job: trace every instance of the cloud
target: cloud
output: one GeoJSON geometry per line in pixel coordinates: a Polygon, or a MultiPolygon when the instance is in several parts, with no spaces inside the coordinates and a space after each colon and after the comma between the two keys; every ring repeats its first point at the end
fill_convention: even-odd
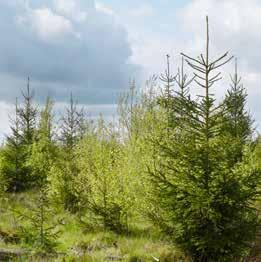
{"type": "Polygon", "coordinates": [[[129,15],[136,18],[142,18],[144,19],[146,17],[153,16],[155,14],[155,10],[154,9],[151,5],[147,4],[142,4],[137,7],[129,11],[129,15]]]}
{"type": "Polygon", "coordinates": [[[180,12],[180,16],[183,26],[186,31],[191,33],[194,37],[200,33],[201,39],[204,38],[204,29],[205,31],[204,23],[205,16],[208,15],[210,19],[210,26],[213,50],[230,50],[238,56],[242,56],[242,60],[244,60],[244,67],[249,70],[260,71],[261,67],[260,65],[261,53],[258,51],[261,43],[261,36],[257,33],[261,25],[260,12],[261,14],[261,2],[254,0],[247,1],[241,0],[193,0],[184,8],[180,12]]]}
{"type": "Polygon", "coordinates": [[[48,93],[55,95],[55,99],[62,101],[66,100],[70,91],[83,102],[98,103],[112,103],[115,98],[115,94],[126,88],[130,77],[139,76],[140,67],[130,62],[132,51],[126,30],[114,18],[112,14],[96,7],[94,1],[88,0],[48,0],[44,1],[36,0],[11,0],[9,1],[0,1],[0,34],[4,36],[0,42],[0,79],[4,78],[9,91],[0,89],[0,96],[2,100],[19,94],[19,89],[24,86],[24,81],[29,74],[33,81],[33,86],[42,97],[48,93]],[[15,82],[21,85],[15,86],[15,82]]]}
{"type": "MultiPolygon", "coordinates": [[[[137,19],[125,18],[131,38],[133,49],[132,62],[140,64],[144,66],[146,75],[157,74],[165,69],[166,54],[171,54],[171,68],[176,73],[176,68],[180,63],[180,52],[184,52],[192,56],[205,52],[205,41],[206,31],[205,16],[209,15],[210,31],[210,56],[214,58],[228,51],[238,58],[239,70],[240,75],[249,95],[248,98],[248,105],[252,114],[259,124],[259,130],[261,130],[261,109],[260,105],[261,89],[258,87],[261,79],[261,54],[260,50],[261,42],[261,36],[258,32],[261,27],[261,21],[260,17],[261,9],[261,2],[258,0],[192,0],[186,1],[176,9],[174,8],[171,16],[166,15],[174,4],[169,0],[168,10],[158,8],[152,17],[147,18],[143,24],[137,19]]],[[[226,91],[229,86],[229,74],[234,72],[234,63],[232,62],[222,69],[223,79],[212,90],[219,99],[225,96],[226,91]]],[[[190,91],[195,94],[199,92],[199,88],[193,86],[190,91]]],[[[128,9],[125,13],[129,14],[128,9]]],[[[185,70],[189,71],[188,66],[185,70]]]]}
{"type": "Polygon", "coordinates": [[[96,2],[95,5],[95,6],[97,10],[106,13],[104,14],[108,14],[115,17],[116,18],[117,16],[113,9],[112,9],[109,7],[100,2],[96,2]]]}
{"type": "MultiPolygon", "coordinates": [[[[183,51],[191,55],[196,55],[204,51],[205,41],[205,15],[209,14],[211,43],[211,56],[216,56],[228,50],[239,58],[239,70],[249,94],[249,106],[255,118],[261,123],[260,91],[259,84],[261,80],[260,65],[261,55],[259,51],[261,44],[261,37],[258,33],[261,26],[260,14],[261,10],[261,2],[257,0],[197,0],[175,1],[127,1],[128,5],[114,1],[109,4],[99,0],[0,0],[0,32],[2,36],[0,43],[0,82],[3,87],[0,91],[0,100],[13,100],[20,93],[20,89],[26,86],[26,76],[30,75],[32,79],[32,86],[36,91],[36,95],[42,99],[48,94],[53,96],[60,101],[66,101],[71,91],[83,103],[105,103],[109,104],[115,101],[119,92],[128,85],[129,77],[140,77],[142,71],[144,79],[154,73],[162,72],[165,67],[165,56],[168,52],[172,57],[172,67],[174,71],[180,61],[179,53],[183,51]]],[[[233,72],[233,62],[225,68],[224,82],[215,88],[219,97],[223,96],[228,86],[229,72],[233,72]]]]}
{"type": "MultiPolygon", "coordinates": [[[[208,15],[210,22],[211,56],[215,57],[227,51],[239,58],[239,71],[242,77],[242,80],[248,92],[248,105],[252,114],[257,121],[260,131],[261,117],[261,111],[260,102],[261,92],[259,85],[261,78],[261,66],[260,62],[261,58],[260,48],[261,42],[261,36],[258,32],[261,26],[260,14],[261,12],[261,2],[257,0],[243,1],[245,0],[193,0],[179,11],[180,23],[183,29],[187,34],[189,44],[186,48],[187,53],[197,54],[204,52],[205,40],[205,16],[208,15]]],[[[224,75],[226,82],[222,82],[216,89],[219,96],[224,96],[228,86],[227,82],[228,78],[228,71],[233,73],[233,62],[226,66],[226,71],[224,75]]]]}
{"type": "Polygon", "coordinates": [[[67,35],[73,34],[72,22],[64,17],[60,15],[54,14],[53,11],[47,8],[40,8],[42,9],[31,10],[24,16],[17,17],[18,24],[22,26],[24,30],[31,27],[32,32],[37,35],[39,39],[45,42],[50,43],[59,39],[63,39],[67,35]]]}
{"type": "Polygon", "coordinates": [[[81,22],[82,21],[86,20],[88,11],[94,9],[95,5],[94,6],[94,1],[84,1],[66,0],[54,0],[54,5],[53,5],[55,10],[65,16],[70,17],[70,19],[81,22]]]}

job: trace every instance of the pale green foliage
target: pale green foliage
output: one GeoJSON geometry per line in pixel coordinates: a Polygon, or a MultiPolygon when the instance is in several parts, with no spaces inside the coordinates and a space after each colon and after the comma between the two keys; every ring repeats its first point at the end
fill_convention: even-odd
{"type": "Polygon", "coordinates": [[[61,132],[59,139],[61,142],[59,149],[59,157],[55,163],[52,167],[51,172],[52,174],[49,178],[51,186],[51,194],[53,198],[57,200],[57,202],[63,205],[64,209],[69,211],[73,213],[77,212],[79,208],[79,195],[75,186],[75,180],[79,174],[79,169],[77,165],[77,142],[81,140],[83,136],[85,131],[87,131],[87,123],[84,117],[84,113],[82,109],[78,109],[77,103],[73,99],[71,94],[70,101],[70,105],[66,109],[64,114],[61,120],[61,124],[60,128],[61,132]]]}
{"type": "MultiPolygon", "coordinates": [[[[48,179],[50,186],[49,196],[59,205],[63,206],[64,209],[70,211],[74,213],[79,210],[79,195],[75,186],[75,180],[79,174],[77,162],[78,155],[74,152],[75,161],[65,161],[64,151],[59,148],[57,152],[58,156],[56,161],[50,170],[50,175],[48,179]]],[[[73,150],[75,151],[75,147],[73,150]]]]}
{"type": "Polygon", "coordinates": [[[165,114],[165,110],[161,108],[157,105],[157,95],[156,91],[157,82],[157,78],[154,76],[147,81],[145,92],[139,92],[135,90],[135,86],[131,86],[130,90],[126,93],[122,95],[119,104],[118,110],[120,118],[120,125],[122,133],[121,137],[124,137],[123,146],[126,157],[124,166],[128,173],[131,180],[129,187],[133,203],[133,215],[144,217],[158,215],[158,211],[152,200],[156,197],[153,192],[153,188],[147,176],[147,166],[153,165],[154,152],[152,143],[150,143],[152,138],[157,135],[167,127],[167,118],[165,114]],[[126,130],[128,135],[125,135],[126,130]]]}
{"type": "Polygon", "coordinates": [[[106,228],[116,231],[121,231],[126,229],[128,212],[132,204],[132,199],[131,199],[128,191],[131,180],[127,171],[124,167],[126,163],[122,146],[117,139],[117,133],[104,124],[103,120],[100,120],[97,129],[92,132],[87,134],[81,142],[78,149],[79,150],[78,159],[80,173],[75,180],[75,190],[79,193],[80,199],[80,204],[82,209],[87,211],[87,217],[89,213],[94,219],[93,221],[100,222],[106,228]]]}
{"type": "Polygon", "coordinates": [[[41,186],[46,183],[46,180],[50,173],[51,168],[56,158],[56,148],[52,140],[53,131],[52,128],[52,111],[53,103],[48,97],[45,107],[41,113],[41,116],[38,131],[37,129],[36,137],[31,149],[31,156],[28,162],[29,167],[32,171],[32,175],[34,176],[34,180],[38,182],[36,183],[41,186]]]}

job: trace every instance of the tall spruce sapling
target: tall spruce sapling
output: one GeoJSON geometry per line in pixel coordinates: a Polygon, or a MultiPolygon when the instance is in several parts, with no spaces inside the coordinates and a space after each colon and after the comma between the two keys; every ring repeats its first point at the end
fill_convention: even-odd
{"type": "MultiPolygon", "coordinates": [[[[213,85],[217,82],[222,79],[221,72],[216,73],[216,70],[223,66],[230,61],[233,57],[227,58],[228,52],[223,55],[212,61],[210,60],[209,49],[209,35],[208,16],[207,19],[207,28],[206,51],[205,56],[202,54],[196,58],[190,57],[183,53],[181,53],[187,63],[194,71],[194,80],[198,86],[204,90],[204,94],[197,96],[202,99],[199,103],[195,104],[195,108],[189,116],[195,120],[194,122],[195,126],[193,129],[199,131],[198,134],[200,139],[208,143],[210,138],[219,132],[219,128],[218,117],[221,115],[220,106],[215,106],[214,101],[215,103],[214,95],[210,93],[213,85]]],[[[187,106],[184,104],[185,108],[187,106]]]]}
{"type": "Polygon", "coordinates": [[[246,109],[247,97],[247,93],[238,74],[238,70],[237,59],[235,59],[235,71],[233,76],[230,76],[231,82],[230,87],[225,98],[224,102],[226,109],[225,119],[224,123],[225,127],[230,134],[234,137],[240,139],[241,142],[244,143],[251,139],[251,136],[253,132],[252,127],[253,122],[249,113],[246,109]]]}
{"type": "Polygon", "coordinates": [[[26,162],[28,158],[30,149],[29,149],[32,142],[35,129],[37,111],[32,104],[33,95],[30,89],[30,83],[28,78],[27,88],[26,92],[21,92],[24,100],[24,106],[19,106],[16,98],[15,111],[15,118],[10,118],[11,128],[11,135],[7,136],[7,140],[5,148],[3,153],[2,172],[7,183],[7,190],[13,192],[22,191],[30,187],[31,180],[30,169],[27,167],[26,162]]]}
{"type": "Polygon", "coordinates": [[[34,139],[35,129],[36,131],[37,117],[38,112],[37,109],[33,103],[34,96],[34,92],[30,89],[30,78],[28,78],[27,87],[25,92],[22,91],[23,101],[23,106],[19,107],[17,112],[21,131],[21,135],[22,143],[27,146],[29,146],[33,143],[34,139]]]}
{"type": "Polygon", "coordinates": [[[188,74],[184,72],[184,58],[182,55],[182,60],[181,65],[178,69],[178,73],[176,78],[175,80],[178,87],[178,90],[175,92],[176,94],[174,99],[173,114],[175,116],[175,120],[176,128],[180,128],[181,133],[183,128],[186,129],[186,123],[184,126],[184,123],[191,122],[193,122],[193,117],[192,117],[195,113],[196,106],[193,100],[191,99],[190,94],[190,87],[196,77],[195,74],[193,77],[189,78],[188,74]]]}
{"type": "Polygon", "coordinates": [[[79,108],[71,93],[70,97],[70,101],[69,106],[65,108],[65,112],[61,119],[61,123],[60,130],[61,128],[60,142],[61,140],[63,146],[69,155],[72,157],[73,153],[72,152],[76,144],[83,136],[85,132],[86,127],[85,116],[83,108],[79,108]]]}
{"type": "Polygon", "coordinates": [[[168,103],[170,103],[170,99],[171,99],[173,92],[173,87],[176,80],[177,75],[172,75],[170,71],[170,55],[168,54],[166,55],[167,63],[167,67],[165,71],[165,72],[160,75],[159,79],[164,83],[163,96],[166,97],[166,104],[167,102],[166,108],[170,107],[169,106],[168,103]]]}
{"type": "MultiPolygon", "coordinates": [[[[189,116],[194,108],[193,102],[190,98],[189,89],[195,77],[191,77],[185,72],[184,63],[184,59],[182,56],[181,64],[175,77],[170,74],[169,61],[170,56],[167,56],[167,68],[164,74],[161,75],[160,79],[164,84],[163,91],[156,99],[158,105],[160,105],[160,108],[154,108],[154,116],[152,120],[153,125],[149,132],[150,134],[144,139],[152,142],[147,145],[151,144],[150,149],[146,149],[146,154],[150,153],[151,162],[146,164],[150,174],[155,172],[164,178],[164,166],[167,165],[169,167],[168,159],[165,164],[163,159],[167,157],[164,151],[169,151],[168,146],[173,143],[178,143],[179,137],[187,128],[186,122],[191,120],[189,116]],[[161,162],[161,167],[157,167],[157,162],[161,162]]],[[[151,221],[162,228],[165,232],[169,232],[170,229],[164,218],[164,210],[159,204],[159,199],[158,188],[154,186],[154,190],[150,189],[147,194],[149,206],[147,208],[146,215],[151,221]]],[[[152,181],[157,184],[159,177],[155,178],[152,174],[152,181]]],[[[179,155],[180,153],[177,149],[175,154],[179,155]]],[[[184,141],[180,140],[180,144],[184,141]]]]}
{"type": "Polygon", "coordinates": [[[246,109],[247,97],[247,93],[238,74],[237,58],[235,61],[235,70],[234,74],[230,76],[231,81],[230,88],[227,92],[226,96],[223,102],[224,108],[224,115],[222,125],[222,131],[229,134],[238,141],[238,145],[236,149],[235,155],[234,162],[241,161],[243,156],[243,150],[244,146],[251,141],[251,137],[253,134],[253,121],[249,113],[246,109]]]}
{"type": "MultiPolygon", "coordinates": [[[[203,154],[202,153],[203,180],[206,191],[206,197],[209,198],[208,209],[205,216],[202,221],[204,226],[200,228],[198,239],[198,247],[192,252],[194,257],[200,261],[212,260],[225,261],[230,260],[235,256],[240,257],[253,237],[256,229],[257,217],[256,210],[252,209],[251,203],[256,199],[258,193],[257,187],[260,180],[258,179],[260,172],[253,161],[253,152],[249,149],[247,153],[238,160],[243,160],[240,167],[235,164],[231,166],[231,159],[235,159],[237,153],[233,148],[237,147],[237,137],[231,140],[230,136],[227,137],[223,135],[222,128],[218,120],[222,114],[222,104],[215,107],[213,95],[209,92],[212,86],[221,79],[221,72],[210,75],[233,58],[227,58],[228,52],[213,61],[210,61],[209,50],[209,37],[208,16],[207,18],[207,35],[206,54],[204,58],[202,54],[197,58],[193,58],[183,54],[187,62],[195,72],[195,82],[205,90],[205,94],[202,98],[202,102],[196,108],[199,125],[194,129],[197,137],[200,138],[203,154]],[[212,241],[210,237],[221,239],[212,241]],[[215,147],[220,143],[221,144],[219,149],[215,147]],[[201,244],[203,249],[199,252],[201,244]],[[225,146],[226,142],[230,146],[225,146]]],[[[245,99],[242,87],[237,88],[240,82],[238,78],[236,70],[233,82],[233,94],[229,100],[233,100],[233,107],[226,104],[228,110],[235,110],[232,114],[239,109],[243,114],[245,99]],[[235,99],[237,91],[241,94],[235,99]]],[[[252,128],[248,116],[244,120],[248,119],[246,138],[252,128]]]]}
{"type": "Polygon", "coordinates": [[[176,77],[175,80],[176,83],[178,88],[175,92],[175,96],[173,98],[173,105],[172,109],[173,119],[175,119],[175,123],[176,127],[182,128],[186,128],[186,124],[184,127],[182,124],[188,121],[191,121],[191,117],[194,113],[195,109],[195,106],[193,101],[190,96],[190,87],[196,77],[195,74],[193,77],[189,77],[189,76],[186,72],[185,74],[184,62],[184,58],[182,55],[181,65],[178,69],[178,72],[176,77]]]}
{"type": "Polygon", "coordinates": [[[35,134],[37,121],[37,116],[38,112],[36,108],[33,103],[34,94],[30,87],[30,80],[28,77],[26,92],[22,91],[23,103],[19,107],[17,103],[16,107],[16,111],[15,122],[12,128],[13,135],[7,140],[9,140],[8,144],[10,145],[10,142],[16,145],[16,152],[18,157],[14,159],[13,163],[9,162],[10,166],[15,166],[16,173],[15,178],[13,173],[5,174],[14,182],[9,186],[9,191],[21,191],[29,189],[34,187],[35,182],[32,176],[32,172],[30,168],[27,164],[27,162],[31,155],[31,148],[34,141],[35,134]]]}
{"type": "Polygon", "coordinates": [[[48,195],[49,186],[48,177],[50,174],[51,168],[56,158],[56,149],[53,141],[52,116],[52,111],[53,103],[50,98],[47,98],[45,108],[42,110],[39,125],[39,127],[35,133],[36,137],[32,146],[32,153],[28,164],[31,166],[32,173],[36,178],[39,195],[38,193],[34,206],[32,206],[24,212],[19,212],[21,218],[29,222],[30,226],[29,228],[22,227],[22,235],[25,241],[26,242],[34,247],[37,251],[44,252],[48,252],[52,251],[56,245],[56,239],[58,234],[55,223],[53,220],[54,214],[48,195]]]}
{"type": "MultiPolygon", "coordinates": [[[[3,148],[2,155],[1,171],[3,178],[4,182],[7,186],[7,190],[10,191],[16,191],[17,186],[16,184],[17,182],[20,186],[20,182],[22,179],[20,177],[21,173],[19,169],[20,169],[21,163],[20,164],[21,153],[19,149],[21,149],[20,140],[19,125],[17,116],[18,106],[18,101],[16,97],[15,108],[15,117],[10,119],[11,127],[10,125],[11,131],[11,135],[7,136],[7,141],[5,147],[3,148]]],[[[24,162],[24,159],[22,159],[22,162],[24,162]]]]}
{"type": "Polygon", "coordinates": [[[74,187],[74,180],[77,176],[80,173],[76,164],[76,146],[80,139],[82,139],[86,131],[87,125],[83,108],[80,109],[77,104],[74,100],[71,93],[70,99],[70,103],[68,107],[66,107],[65,112],[61,120],[61,128],[60,140],[62,143],[62,149],[60,162],[58,163],[58,167],[62,173],[61,180],[62,178],[61,184],[60,191],[63,204],[65,209],[70,211],[74,213],[77,212],[79,199],[78,198],[76,189],[74,187]]]}
{"type": "Polygon", "coordinates": [[[160,97],[159,102],[163,108],[164,107],[166,109],[167,119],[167,130],[169,133],[169,129],[171,125],[172,123],[173,125],[173,110],[172,112],[174,95],[173,89],[174,85],[175,84],[177,75],[172,75],[170,71],[170,55],[168,54],[166,55],[167,63],[167,67],[164,73],[160,75],[159,79],[164,85],[163,91],[160,97]]]}
{"type": "Polygon", "coordinates": [[[31,180],[30,174],[30,170],[26,164],[28,157],[28,149],[26,145],[25,147],[23,136],[24,135],[22,131],[21,124],[20,111],[17,98],[16,100],[15,107],[15,117],[13,118],[10,117],[10,123],[11,133],[6,140],[6,144],[3,149],[1,170],[6,186],[6,190],[9,192],[18,192],[27,189],[28,184],[31,180]]]}
{"type": "Polygon", "coordinates": [[[163,91],[158,100],[160,106],[166,109],[167,121],[167,125],[169,126],[168,131],[170,137],[171,129],[172,129],[182,124],[181,117],[185,118],[185,114],[181,112],[185,110],[190,112],[193,107],[193,102],[190,98],[189,91],[190,85],[194,82],[195,76],[190,78],[184,71],[184,57],[182,57],[181,65],[178,69],[176,76],[171,75],[170,70],[170,64],[169,60],[170,56],[167,54],[167,69],[165,70],[165,74],[161,74],[160,79],[163,83],[164,87],[163,91]],[[177,90],[174,89],[175,84],[177,85],[177,90]],[[186,101],[186,107],[183,106],[186,101]]]}
{"type": "Polygon", "coordinates": [[[194,82],[204,90],[204,94],[191,102],[190,99],[180,99],[179,103],[172,103],[182,122],[181,128],[171,129],[171,139],[161,137],[154,139],[154,147],[157,155],[154,165],[147,168],[154,186],[154,192],[157,196],[158,202],[162,212],[159,223],[182,249],[192,257],[193,261],[230,261],[240,257],[253,237],[256,229],[257,213],[252,204],[257,195],[258,180],[260,173],[253,159],[253,155],[249,150],[245,150],[243,161],[231,166],[231,160],[234,156],[235,140],[223,133],[220,121],[223,115],[222,105],[216,106],[214,96],[211,92],[211,88],[221,77],[221,73],[215,73],[216,70],[224,65],[232,59],[227,53],[214,60],[210,60],[209,51],[209,30],[207,17],[207,39],[205,56],[201,55],[195,58],[182,54],[188,64],[194,71],[194,82]]]}
{"type": "Polygon", "coordinates": [[[179,89],[175,92],[181,96],[181,98],[186,98],[188,95],[189,97],[189,88],[192,82],[194,81],[195,77],[196,76],[189,78],[189,76],[185,73],[184,68],[184,58],[182,55],[181,65],[178,69],[177,77],[176,75],[175,81],[179,88],[179,89]]]}

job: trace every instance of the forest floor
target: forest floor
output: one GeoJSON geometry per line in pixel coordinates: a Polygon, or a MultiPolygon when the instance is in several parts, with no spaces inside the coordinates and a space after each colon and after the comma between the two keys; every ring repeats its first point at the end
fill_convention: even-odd
{"type": "MultiPolygon", "coordinates": [[[[131,229],[129,233],[121,234],[117,234],[110,231],[105,231],[100,228],[90,228],[80,220],[76,215],[56,209],[54,213],[49,217],[48,225],[54,226],[54,230],[58,233],[55,241],[57,245],[54,248],[55,252],[48,252],[44,254],[35,250],[34,243],[31,239],[32,222],[22,216],[27,215],[28,211],[35,203],[37,192],[26,192],[28,193],[11,194],[7,195],[2,201],[0,207],[0,261],[54,261],[75,262],[79,261],[94,262],[119,261],[126,262],[151,262],[155,261],[164,262],[183,262],[190,261],[167,239],[151,225],[143,221],[136,221],[131,224],[131,229]]],[[[247,262],[254,262],[261,261],[261,230],[260,230],[250,256],[242,261],[247,262]]]]}
{"type": "Polygon", "coordinates": [[[30,227],[31,222],[26,219],[22,218],[21,214],[25,214],[34,201],[37,194],[36,192],[27,192],[29,193],[10,194],[2,202],[0,209],[0,261],[93,261],[97,262],[108,261],[127,261],[131,262],[156,261],[186,261],[183,255],[165,238],[150,225],[143,222],[137,222],[130,233],[122,234],[116,234],[112,232],[99,229],[94,230],[84,226],[75,215],[61,211],[55,211],[55,213],[51,218],[50,225],[54,224],[56,232],[59,232],[57,239],[56,254],[49,253],[44,255],[36,254],[34,250],[34,243],[30,241],[30,227]]]}

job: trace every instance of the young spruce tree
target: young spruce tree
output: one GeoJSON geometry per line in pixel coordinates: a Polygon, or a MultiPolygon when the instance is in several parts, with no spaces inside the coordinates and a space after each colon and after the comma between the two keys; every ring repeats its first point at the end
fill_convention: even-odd
{"type": "Polygon", "coordinates": [[[209,49],[209,30],[207,17],[207,40],[205,56],[201,55],[195,58],[182,54],[188,64],[194,71],[195,78],[194,82],[205,92],[195,100],[180,96],[178,102],[173,104],[174,110],[180,120],[175,128],[171,129],[169,136],[154,138],[154,144],[155,154],[154,165],[147,168],[154,185],[154,192],[158,199],[158,203],[162,211],[159,223],[162,227],[185,252],[192,257],[193,261],[237,261],[247,248],[255,233],[257,222],[257,212],[253,207],[253,202],[257,196],[257,187],[261,176],[250,147],[245,148],[242,161],[235,164],[231,159],[234,159],[234,148],[238,143],[229,135],[224,134],[221,130],[220,120],[223,116],[222,105],[216,106],[214,96],[211,91],[214,85],[220,78],[221,73],[215,71],[231,60],[227,53],[214,60],[210,60],[209,49]]]}
{"type": "Polygon", "coordinates": [[[18,120],[20,125],[21,137],[22,142],[25,146],[29,146],[33,144],[37,121],[37,116],[38,112],[36,107],[33,104],[34,93],[30,88],[30,80],[28,77],[28,80],[26,92],[22,92],[23,100],[23,106],[18,108],[17,112],[18,116],[18,120]]]}
{"type": "Polygon", "coordinates": [[[25,212],[21,213],[21,218],[29,222],[31,228],[27,229],[23,228],[23,235],[26,241],[30,244],[37,250],[41,252],[52,251],[56,244],[57,231],[55,225],[49,223],[53,218],[54,214],[51,207],[52,207],[49,199],[49,182],[48,178],[50,175],[51,169],[56,158],[56,148],[52,139],[53,137],[52,120],[52,111],[53,103],[48,97],[45,107],[41,113],[39,127],[35,133],[36,138],[32,146],[30,158],[28,162],[32,170],[32,174],[35,178],[35,184],[39,191],[36,200],[35,205],[25,212]]]}
{"type": "Polygon", "coordinates": [[[58,159],[55,166],[51,169],[53,174],[51,183],[52,185],[52,193],[55,198],[64,206],[64,209],[74,213],[77,212],[79,203],[78,194],[76,188],[74,188],[75,183],[74,182],[79,173],[79,170],[77,164],[77,151],[76,149],[79,141],[83,138],[86,128],[86,123],[83,109],[79,109],[71,94],[69,107],[66,107],[65,112],[61,120],[61,128],[60,126],[61,133],[59,139],[61,141],[61,145],[58,159]]]}
{"type": "Polygon", "coordinates": [[[34,186],[34,183],[30,167],[27,165],[27,161],[30,157],[31,153],[31,147],[33,143],[36,128],[37,114],[37,110],[33,104],[33,99],[34,95],[30,88],[30,81],[28,77],[26,92],[22,92],[23,100],[23,105],[19,106],[16,99],[15,112],[15,118],[11,120],[11,135],[8,136],[6,145],[4,149],[2,163],[1,167],[3,175],[7,183],[7,190],[10,192],[16,192],[25,190],[30,188],[34,186]]]}
{"type": "Polygon", "coordinates": [[[2,176],[8,192],[15,192],[26,189],[27,184],[28,169],[26,163],[27,156],[26,151],[22,143],[21,139],[21,135],[19,122],[18,115],[18,102],[16,98],[15,111],[15,117],[12,119],[10,119],[11,124],[11,135],[7,136],[7,140],[6,144],[3,148],[2,154],[1,171],[2,176]]]}
{"type": "Polygon", "coordinates": [[[243,154],[244,145],[245,145],[251,141],[251,137],[253,133],[253,129],[252,126],[253,122],[249,113],[246,109],[247,95],[246,91],[241,82],[241,77],[239,77],[238,73],[237,58],[235,64],[235,71],[233,76],[230,76],[231,80],[230,88],[228,91],[224,100],[224,116],[222,120],[222,131],[230,135],[235,140],[237,140],[237,145],[239,145],[235,148],[237,151],[234,155],[234,161],[236,162],[242,160],[243,154]]]}

